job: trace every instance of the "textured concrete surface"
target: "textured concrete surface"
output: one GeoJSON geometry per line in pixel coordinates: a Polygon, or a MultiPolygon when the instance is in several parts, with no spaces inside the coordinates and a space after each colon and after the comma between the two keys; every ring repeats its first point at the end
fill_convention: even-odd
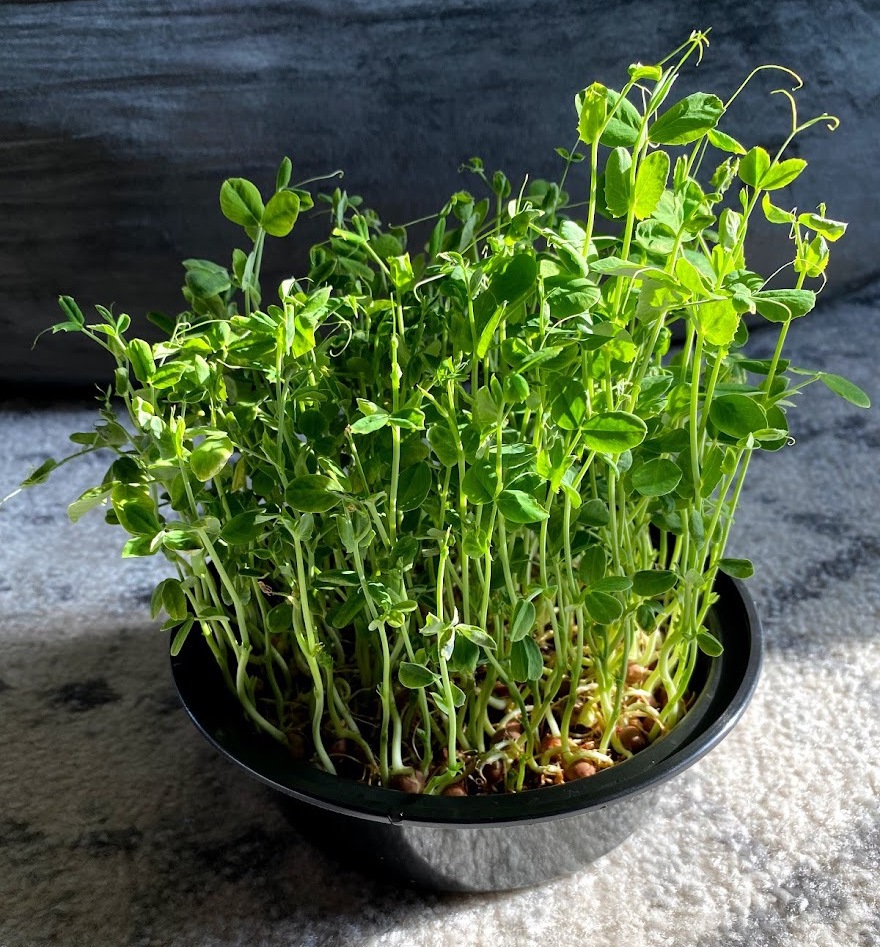
{"type": "MultiPolygon", "coordinates": [[[[141,321],[146,310],[178,308],[182,258],[228,259],[238,233],[217,211],[218,185],[228,175],[247,174],[269,189],[281,155],[293,155],[296,181],[344,168],[349,192],[359,193],[389,221],[398,224],[434,212],[463,182],[457,166],[475,153],[518,180],[525,173],[556,178],[562,164],[552,150],[575,140],[573,94],[595,79],[620,87],[629,61],[653,61],[679,45],[694,28],[713,27],[712,45],[703,63],[683,80],[682,92],[701,88],[728,96],[755,65],[772,61],[803,73],[802,118],[827,110],[843,119],[839,132],[811,129],[794,149],[811,162],[810,172],[778,196],[781,203],[809,209],[826,199],[831,215],[854,223],[831,268],[833,292],[862,283],[877,272],[880,166],[875,159],[880,72],[875,67],[880,31],[878,0],[842,0],[721,3],[708,8],[697,0],[621,0],[607,5],[588,0],[339,0],[286,2],[207,0],[52,0],[0,5],[0,27],[8,45],[0,63],[0,214],[4,223],[0,238],[0,383],[45,380],[90,383],[100,376],[101,354],[81,341],[44,339],[34,353],[29,350],[36,332],[56,321],[55,296],[69,292],[85,303],[115,303],[141,321]]],[[[789,128],[785,100],[767,96],[782,80],[765,74],[724,120],[724,127],[747,143],[780,144],[789,128]]],[[[268,249],[265,262],[278,275],[303,259],[308,242],[325,232],[322,221],[299,227],[300,239],[268,249]]],[[[779,261],[769,239],[757,234],[754,248],[770,273],[779,261]]]]}
{"type": "MultiPolygon", "coordinates": [[[[877,476],[880,411],[859,412],[814,385],[790,417],[797,444],[776,455],[755,458],[736,527],[733,554],[752,556],[758,569],[751,586],[766,625],[769,651],[756,697],[734,734],[686,774],[669,784],[657,812],[623,845],[583,872],[536,889],[500,895],[434,896],[383,887],[379,879],[340,871],[284,822],[268,792],[217,758],[177,707],[167,667],[166,641],[147,614],[151,585],[164,573],[160,561],[119,561],[122,536],[92,515],[73,527],[66,520],[65,505],[101,475],[100,457],[61,469],[45,487],[16,497],[0,509],[0,944],[4,947],[183,947],[395,947],[521,945],[699,947],[880,947],[880,756],[874,709],[880,665],[880,483],[877,476]]],[[[797,364],[846,374],[880,400],[876,368],[880,355],[880,288],[828,305],[793,329],[791,355],[797,364]]],[[[0,497],[48,454],[62,454],[68,432],[90,426],[92,410],[78,405],[38,409],[21,402],[0,406],[0,497]]],[[[753,336],[756,354],[773,348],[772,333],[753,336]]]]}

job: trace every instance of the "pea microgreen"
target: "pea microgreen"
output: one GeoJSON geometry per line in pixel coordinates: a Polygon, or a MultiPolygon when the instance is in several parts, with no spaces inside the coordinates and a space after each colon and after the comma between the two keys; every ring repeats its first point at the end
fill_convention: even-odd
{"type": "MultiPolygon", "coordinates": [[[[487,196],[458,191],[440,210],[425,248],[410,248],[408,228],[384,226],[377,214],[339,188],[314,202],[285,157],[271,195],[241,177],[223,182],[219,208],[245,238],[228,265],[184,260],[186,312],[150,317],[168,336],[156,344],[128,337],[129,319],[101,307],[91,323],[69,296],[59,300],[66,319],[51,331],[83,333],[111,354],[117,367],[94,431],[72,435],[82,454],[108,448],[115,456],[102,483],[70,504],[71,520],[98,506],[129,534],[123,556],[165,555],[177,572],[158,586],[151,605],[179,650],[189,634],[200,634],[255,726],[279,740],[305,741],[317,765],[336,773],[342,756],[359,761],[363,780],[439,793],[462,779],[485,791],[516,790],[561,780],[581,758],[601,769],[633,753],[620,734],[635,726],[656,738],[682,717],[698,651],[720,652],[711,619],[716,573],[749,577],[752,563],[724,555],[751,455],[788,444],[787,411],[803,388],[817,380],[855,405],[868,406],[864,392],[840,376],[793,367],[781,355],[791,324],[814,310],[833,244],[847,227],[825,214],[785,209],[784,188],[803,173],[806,161],[782,156],[794,137],[830,115],[801,122],[791,93],[791,131],[777,153],[739,143],[723,129],[736,100],[700,92],[670,101],[678,71],[709,42],[699,31],[661,63],[632,65],[619,91],[594,82],[578,96],[560,182],[534,181],[519,187],[475,158],[468,166],[487,196]],[[328,235],[310,249],[308,271],[271,289],[260,282],[265,239],[286,237],[312,208],[329,218],[328,235]],[[791,239],[793,279],[762,277],[746,263],[746,233],[757,212],[791,239]],[[771,323],[779,341],[770,360],[743,356],[748,314],[771,323]],[[572,203],[564,183],[573,162],[590,169],[584,203],[572,203]]],[[[39,484],[58,464],[47,460],[24,483],[39,484]]]]}

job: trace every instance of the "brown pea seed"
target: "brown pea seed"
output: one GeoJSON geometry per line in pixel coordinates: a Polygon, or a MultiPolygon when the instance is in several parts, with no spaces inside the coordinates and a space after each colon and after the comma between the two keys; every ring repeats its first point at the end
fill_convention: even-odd
{"type": "Polygon", "coordinates": [[[621,729],[618,735],[621,745],[626,749],[633,753],[643,748],[647,742],[644,734],[640,728],[632,724],[621,729]]]}
{"type": "Polygon", "coordinates": [[[597,771],[596,765],[587,760],[583,759],[577,761],[565,768],[564,773],[566,781],[570,781],[594,775],[597,771]]]}
{"type": "Polygon", "coordinates": [[[467,786],[462,782],[458,782],[445,787],[442,792],[442,795],[452,797],[462,797],[468,795],[467,786]]]}
{"type": "Polygon", "coordinates": [[[541,740],[541,752],[546,753],[553,750],[561,750],[562,746],[562,742],[561,738],[557,736],[547,735],[541,740]]]}
{"type": "Polygon", "coordinates": [[[287,733],[287,740],[288,746],[292,755],[296,759],[301,759],[305,757],[306,753],[306,743],[303,737],[298,733],[287,733]]]}
{"type": "Polygon", "coordinates": [[[399,774],[393,777],[391,781],[391,787],[397,790],[413,794],[419,794],[423,792],[425,785],[425,779],[421,772],[416,772],[408,774],[399,774]]]}

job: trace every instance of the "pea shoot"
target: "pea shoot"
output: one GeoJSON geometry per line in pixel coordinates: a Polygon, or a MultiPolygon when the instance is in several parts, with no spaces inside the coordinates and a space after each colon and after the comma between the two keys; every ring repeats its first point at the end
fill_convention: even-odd
{"type": "MultiPolygon", "coordinates": [[[[164,555],[177,570],[154,590],[153,615],[165,614],[175,653],[191,635],[200,635],[255,727],[328,771],[406,791],[456,795],[523,790],[588,776],[629,757],[671,729],[687,710],[697,655],[720,653],[711,622],[717,572],[748,578],[752,563],[724,555],[751,455],[788,447],[787,411],[805,386],[819,381],[857,406],[869,406],[864,392],[840,376],[792,366],[782,355],[789,327],[814,309],[833,245],[847,228],[825,212],[788,210],[779,196],[807,164],[784,153],[794,138],[815,124],[837,126],[830,114],[802,121],[790,90],[791,130],[777,153],[741,144],[722,129],[744,85],[727,99],[701,92],[670,100],[679,71],[708,46],[707,34],[695,31],[684,45],[656,65],[634,64],[619,91],[595,82],[576,97],[572,147],[557,149],[565,165],[559,182],[514,183],[475,158],[467,165],[484,197],[461,189],[438,212],[425,248],[408,251],[411,228],[391,227],[340,188],[314,199],[284,158],[267,201],[254,182],[232,177],[221,185],[220,211],[243,230],[229,264],[184,260],[186,310],[175,318],[151,314],[167,338],[154,344],[129,336],[129,317],[97,306],[98,322],[88,322],[73,298],[60,298],[65,319],[52,330],[85,334],[111,354],[117,366],[94,431],[72,435],[78,454],[109,448],[115,455],[103,481],[70,505],[71,520],[98,506],[129,534],[123,557],[164,555]],[[308,272],[269,290],[260,281],[265,240],[287,237],[309,211],[328,217],[328,237],[310,249],[308,272]],[[745,261],[748,225],[761,215],[791,239],[792,266],[766,279],[745,261]],[[768,360],[744,355],[747,316],[773,323],[779,343],[768,360]],[[569,168],[582,161],[590,169],[587,192],[572,196],[565,189],[569,168]]],[[[57,464],[48,460],[25,484],[42,482],[57,464]]]]}

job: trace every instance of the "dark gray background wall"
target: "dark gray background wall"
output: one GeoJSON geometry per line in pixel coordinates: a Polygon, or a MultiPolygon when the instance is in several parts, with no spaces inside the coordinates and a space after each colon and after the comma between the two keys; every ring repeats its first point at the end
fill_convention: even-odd
{"type": "MultiPolygon", "coordinates": [[[[629,61],[654,61],[684,40],[692,28],[713,26],[712,44],[702,65],[689,76],[690,86],[729,95],[754,64],[780,62],[800,72],[808,82],[799,99],[804,117],[827,109],[843,119],[839,132],[809,131],[796,149],[812,166],[778,202],[810,208],[824,197],[831,215],[853,223],[831,266],[832,288],[841,292],[879,273],[880,165],[876,157],[880,101],[880,2],[851,0],[714,3],[684,0],[625,2],[502,0],[76,0],[1,4],[0,113],[0,381],[8,388],[35,382],[87,384],[104,377],[101,356],[69,337],[47,337],[31,352],[34,334],[57,319],[55,296],[66,291],[85,303],[115,303],[139,324],[146,308],[177,310],[182,257],[201,256],[225,261],[237,232],[220,217],[216,196],[223,177],[246,174],[268,189],[281,155],[293,156],[295,181],[344,167],[348,191],[361,194],[389,222],[403,222],[433,211],[463,182],[455,169],[474,153],[512,175],[556,176],[560,164],[553,147],[574,143],[573,94],[595,79],[619,87],[629,61]]],[[[746,142],[771,146],[784,136],[788,121],[782,98],[766,96],[780,81],[765,77],[724,120],[723,127],[746,142]]],[[[296,267],[297,248],[287,244],[268,259],[275,272],[296,267]]],[[[772,264],[776,252],[760,238],[754,251],[772,264]]]]}

